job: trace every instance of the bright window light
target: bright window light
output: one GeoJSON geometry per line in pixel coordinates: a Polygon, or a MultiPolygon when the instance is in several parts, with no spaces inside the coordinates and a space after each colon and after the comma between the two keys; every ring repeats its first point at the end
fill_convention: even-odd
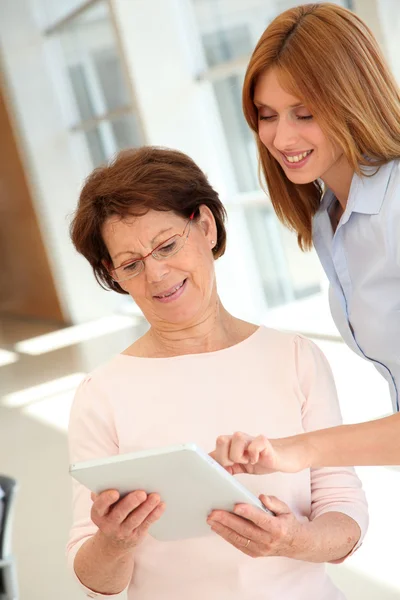
{"type": "Polygon", "coordinates": [[[12,352],[2,349],[0,349],[0,366],[4,366],[17,362],[18,358],[18,356],[16,353],[12,352]]]}
{"type": "Polygon", "coordinates": [[[33,355],[38,355],[53,351],[61,348],[73,345],[117,331],[129,328],[137,325],[140,321],[140,317],[114,315],[79,325],[69,327],[23,341],[18,342],[14,347],[18,352],[33,355]]]}
{"type": "Polygon", "coordinates": [[[71,406],[73,401],[75,390],[69,390],[55,395],[25,407],[22,411],[24,414],[37,420],[46,425],[53,427],[58,430],[65,432],[67,431],[71,406]]]}
{"type": "Polygon", "coordinates": [[[4,396],[1,402],[2,406],[10,408],[19,408],[31,404],[67,391],[74,391],[85,376],[85,373],[81,372],[77,372],[64,377],[53,380],[15,392],[9,394],[4,396]]]}

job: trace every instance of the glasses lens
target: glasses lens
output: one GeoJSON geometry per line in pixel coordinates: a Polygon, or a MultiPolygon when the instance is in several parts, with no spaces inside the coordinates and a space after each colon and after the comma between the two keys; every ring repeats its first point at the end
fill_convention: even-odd
{"type": "Polygon", "coordinates": [[[124,281],[136,276],[142,271],[143,267],[143,260],[137,260],[130,263],[128,263],[119,267],[113,271],[114,279],[118,282],[124,281]]]}
{"type": "Polygon", "coordinates": [[[153,253],[153,256],[160,258],[166,258],[175,254],[182,248],[186,240],[178,235],[171,238],[158,247],[156,249],[153,253]]]}

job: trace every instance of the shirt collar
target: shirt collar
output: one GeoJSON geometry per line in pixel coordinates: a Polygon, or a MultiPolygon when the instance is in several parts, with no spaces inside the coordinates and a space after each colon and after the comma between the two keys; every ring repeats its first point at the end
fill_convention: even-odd
{"type": "MultiPolygon", "coordinates": [[[[338,227],[344,225],[349,219],[353,212],[370,215],[379,214],[382,205],[384,200],[392,171],[396,165],[400,169],[398,161],[394,161],[381,166],[377,172],[376,167],[368,166],[362,166],[363,175],[354,174],[351,183],[347,205],[341,219],[338,227]]],[[[314,218],[316,232],[318,228],[317,224],[324,221],[330,206],[335,199],[335,196],[332,190],[328,188],[324,194],[319,208],[314,218]]]]}
{"type": "Polygon", "coordinates": [[[379,213],[384,200],[392,171],[396,163],[390,162],[381,166],[377,172],[376,167],[368,166],[362,166],[362,176],[354,173],[350,189],[348,201],[348,207],[350,212],[355,212],[363,214],[371,215],[379,213]]]}

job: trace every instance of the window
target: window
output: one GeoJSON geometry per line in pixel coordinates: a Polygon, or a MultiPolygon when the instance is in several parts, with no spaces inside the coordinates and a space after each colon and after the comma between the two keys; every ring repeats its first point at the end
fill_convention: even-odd
{"type": "MultiPolygon", "coordinates": [[[[202,78],[212,82],[219,109],[222,124],[228,144],[231,160],[235,171],[238,193],[252,191],[258,188],[256,151],[254,141],[242,113],[241,93],[246,66],[257,42],[269,22],[282,11],[299,4],[297,0],[192,0],[207,66],[202,78]]],[[[349,2],[344,0],[335,3],[349,7],[349,2]]]]}
{"type": "Polygon", "coordinates": [[[250,235],[254,257],[259,271],[268,308],[272,308],[309,297],[321,291],[320,278],[320,266],[314,253],[302,254],[298,248],[296,236],[279,223],[271,206],[263,203],[248,203],[245,209],[246,220],[250,235]]]}
{"type": "Polygon", "coordinates": [[[123,148],[142,145],[144,141],[140,122],[135,108],[119,50],[117,37],[110,13],[109,3],[104,0],[83,3],[81,9],[75,6],[75,10],[50,27],[47,32],[64,73],[65,84],[60,93],[69,96],[60,100],[65,104],[69,129],[76,139],[85,146],[91,168],[106,161],[123,148]]]}
{"type": "MultiPolygon", "coordinates": [[[[209,81],[213,90],[235,177],[237,196],[235,200],[244,207],[244,225],[251,240],[251,248],[268,309],[285,305],[293,306],[297,301],[309,298],[319,293],[325,284],[323,272],[315,253],[302,253],[297,246],[297,236],[279,223],[268,197],[260,188],[256,147],[252,133],[244,118],[242,110],[242,89],[245,72],[252,51],[269,22],[279,13],[300,3],[296,0],[191,0],[193,6],[202,47],[205,66],[199,79],[209,81]]],[[[350,2],[344,0],[336,3],[351,8],[350,2]]]]}
{"type": "MultiPolygon", "coordinates": [[[[268,23],[279,13],[299,3],[295,0],[192,0],[203,51],[205,66],[201,79],[209,81],[214,93],[236,181],[237,200],[244,208],[245,221],[243,226],[247,228],[251,242],[251,248],[268,309],[284,305],[289,305],[320,293],[324,278],[322,269],[314,252],[303,254],[297,246],[297,236],[279,223],[267,196],[260,188],[256,147],[252,133],[244,118],[242,110],[242,87],[246,68],[252,51],[268,23]]],[[[348,2],[337,2],[348,7],[348,2]]]]}
{"type": "Polygon", "coordinates": [[[380,19],[380,23],[382,32],[383,44],[388,58],[389,64],[399,84],[400,84],[400,39],[399,35],[400,29],[400,5],[397,0],[391,0],[387,1],[377,0],[377,8],[380,19]]]}

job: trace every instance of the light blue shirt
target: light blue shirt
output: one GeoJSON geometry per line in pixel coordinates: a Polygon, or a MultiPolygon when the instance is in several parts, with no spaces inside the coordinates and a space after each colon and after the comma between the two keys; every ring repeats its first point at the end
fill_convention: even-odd
{"type": "MultiPolygon", "coordinates": [[[[394,411],[399,411],[400,395],[400,161],[396,160],[381,167],[378,173],[369,177],[354,175],[352,181],[347,205],[334,234],[328,212],[336,198],[331,190],[326,191],[313,221],[313,239],[316,250],[330,283],[329,299],[332,316],[339,331],[347,345],[361,356],[372,362],[388,383],[394,411]]],[[[372,174],[374,169],[366,168],[363,172],[372,174]]]]}

